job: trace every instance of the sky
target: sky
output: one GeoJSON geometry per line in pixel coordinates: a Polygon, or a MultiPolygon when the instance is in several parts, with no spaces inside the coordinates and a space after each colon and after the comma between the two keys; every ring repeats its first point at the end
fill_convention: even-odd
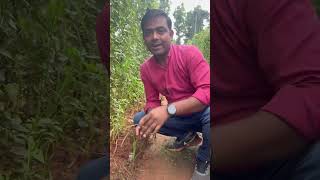
{"type": "Polygon", "coordinates": [[[187,11],[185,12],[192,10],[198,5],[200,5],[202,9],[207,10],[209,13],[210,11],[210,0],[170,0],[170,5],[171,3],[170,10],[170,11],[172,15],[177,6],[179,6],[183,2],[185,10],[187,11]]]}
{"type": "MultiPolygon", "coordinates": [[[[202,9],[203,9],[209,12],[210,14],[210,0],[170,0],[170,13],[169,15],[172,20],[172,21],[174,25],[174,20],[173,13],[176,8],[183,3],[185,8],[186,12],[193,10],[197,5],[200,5],[202,9]]],[[[204,22],[205,26],[209,23],[204,22]]],[[[174,39],[176,39],[176,37],[174,34],[174,39]]]]}

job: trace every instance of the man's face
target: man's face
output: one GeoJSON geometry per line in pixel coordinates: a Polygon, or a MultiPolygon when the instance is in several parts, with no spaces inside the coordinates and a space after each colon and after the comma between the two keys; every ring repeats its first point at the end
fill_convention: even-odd
{"type": "Polygon", "coordinates": [[[173,35],[173,31],[169,29],[168,25],[167,24],[166,18],[162,16],[159,16],[152,19],[145,23],[144,28],[143,36],[145,44],[151,53],[156,56],[162,56],[166,55],[169,51],[171,42],[173,35]]]}

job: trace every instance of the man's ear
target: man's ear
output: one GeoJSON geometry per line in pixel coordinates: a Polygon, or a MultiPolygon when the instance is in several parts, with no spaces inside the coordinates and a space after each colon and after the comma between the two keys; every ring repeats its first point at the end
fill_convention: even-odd
{"type": "Polygon", "coordinates": [[[171,39],[173,39],[174,31],[172,30],[170,30],[170,35],[171,39]]]}

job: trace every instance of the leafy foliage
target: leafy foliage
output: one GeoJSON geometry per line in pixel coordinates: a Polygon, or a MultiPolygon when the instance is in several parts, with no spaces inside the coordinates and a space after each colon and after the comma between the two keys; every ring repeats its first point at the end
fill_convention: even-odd
{"type": "Polygon", "coordinates": [[[312,2],[319,17],[320,13],[320,0],[312,0],[312,2]]]}
{"type": "Polygon", "coordinates": [[[170,4],[169,0],[159,0],[160,2],[159,9],[160,9],[167,13],[167,15],[170,11],[170,5],[168,4],[170,4]]]}
{"type": "Polygon", "coordinates": [[[184,32],[186,31],[185,21],[186,15],[185,9],[183,3],[179,6],[178,6],[174,12],[173,16],[175,17],[174,27],[175,27],[177,37],[176,42],[176,44],[181,44],[181,41],[184,36],[184,32]]]}
{"type": "Polygon", "coordinates": [[[55,145],[63,143],[69,145],[70,150],[87,149],[88,140],[98,135],[97,123],[102,121],[106,113],[108,98],[108,81],[99,59],[95,37],[95,18],[99,10],[94,0],[81,0],[77,1],[63,0],[36,1],[32,0],[1,0],[0,5],[0,131],[0,157],[1,161],[0,170],[0,179],[48,179],[51,175],[48,168],[55,145]]]}
{"type": "Polygon", "coordinates": [[[207,28],[197,34],[194,35],[192,39],[187,42],[188,44],[192,44],[197,46],[200,49],[204,56],[207,61],[210,62],[210,27],[207,27],[207,28]]]}
{"type": "Polygon", "coordinates": [[[155,0],[142,1],[128,0],[119,1],[115,0],[111,0],[111,23],[110,27],[111,49],[110,57],[111,65],[111,75],[110,79],[111,87],[111,106],[110,111],[111,123],[110,134],[113,139],[117,137],[123,130],[125,123],[124,119],[126,110],[137,105],[144,96],[144,91],[142,82],[140,80],[139,66],[149,54],[145,48],[143,43],[142,32],[140,28],[140,22],[147,8],[155,8],[159,7],[159,2],[155,0]]]}
{"type": "Polygon", "coordinates": [[[186,30],[184,34],[185,34],[185,41],[186,41],[190,40],[193,36],[203,30],[204,24],[204,20],[209,20],[209,14],[207,11],[203,10],[202,10],[200,6],[197,6],[193,11],[187,12],[186,19],[186,30]]]}
{"type": "Polygon", "coordinates": [[[191,11],[187,11],[186,13],[182,2],[182,4],[176,8],[173,15],[176,21],[175,22],[175,27],[177,35],[178,36],[176,42],[177,44],[181,44],[181,41],[184,36],[184,42],[186,42],[191,39],[193,38],[193,36],[203,30],[204,26],[204,22],[205,20],[209,21],[209,12],[205,10],[201,9],[201,6],[197,6],[191,11]]]}

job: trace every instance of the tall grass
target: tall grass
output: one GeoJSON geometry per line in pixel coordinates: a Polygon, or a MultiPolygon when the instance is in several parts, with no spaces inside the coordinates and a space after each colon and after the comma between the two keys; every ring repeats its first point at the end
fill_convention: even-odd
{"type": "Polygon", "coordinates": [[[94,0],[80,0],[76,1],[66,0],[22,0],[1,0],[0,5],[0,131],[0,179],[50,179],[51,175],[49,166],[55,146],[59,144],[68,144],[66,148],[73,152],[81,149],[88,152],[88,144],[94,143],[93,138],[99,135],[97,124],[103,120],[106,114],[109,97],[108,91],[109,87],[109,82],[105,74],[98,55],[95,32],[95,19],[99,9],[94,0]],[[88,142],[91,138],[93,142],[88,142]]]}
{"type": "Polygon", "coordinates": [[[111,32],[110,36],[111,40],[111,51],[110,55],[111,67],[111,76],[110,80],[111,86],[111,102],[110,107],[111,126],[110,131],[111,139],[114,139],[123,132],[126,124],[125,113],[130,109],[137,106],[140,102],[144,100],[144,92],[143,85],[140,79],[139,66],[149,55],[144,46],[142,37],[142,33],[140,29],[140,21],[147,8],[160,6],[157,0],[140,1],[128,0],[119,1],[113,0],[111,2],[111,32]]]}

